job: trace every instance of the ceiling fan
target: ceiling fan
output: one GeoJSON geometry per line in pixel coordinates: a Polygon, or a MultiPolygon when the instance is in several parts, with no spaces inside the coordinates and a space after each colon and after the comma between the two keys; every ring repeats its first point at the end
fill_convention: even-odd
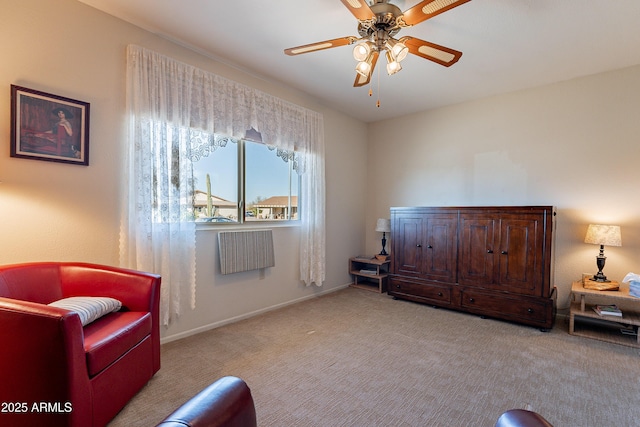
{"type": "Polygon", "coordinates": [[[409,36],[398,39],[393,37],[402,29],[412,26],[465,3],[471,0],[424,0],[403,12],[397,6],[390,3],[386,0],[374,0],[370,6],[366,0],[340,0],[348,8],[358,21],[357,29],[360,37],[350,36],[313,43],[290,48],[284,50],[285,54],[292,56],[347,45],[356,44],[353,54],[358,63],[356,67],[357,72],[354,87],[359,87],[368,84],[380,54],[385,54],[387,61],[387,71],[389,75],[395,74],[402,69],[400,62],[410,53],[448,67],[454,64],[461,58],[462,52],[409,36]]]}

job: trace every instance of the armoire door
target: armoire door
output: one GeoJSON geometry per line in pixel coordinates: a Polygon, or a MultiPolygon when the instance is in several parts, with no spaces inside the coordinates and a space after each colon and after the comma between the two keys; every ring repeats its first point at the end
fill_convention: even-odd
{"type": "Polygon", "coordinates": [[[424,229],[425,225],[423,216],[416,214],[403,214],[397,215],[392,223],[392,272],[395,274],[417,277],[421,275],[423,271],[423,245],[424,229]]]}
{"type": "Polygon", "coordinates": [[[455,283],[456,279],[457,235],[457,214],[426,214],[425,219],[426,223],[423,247],[423,260],[424,264],[423,273],[423,278],[451,283],[455,283]]]}
{"type": "Polygon", "coordinates": [[[502,215],[500,226],[499,262],[497,285],[502,289],[512,292],[530,295],[540,295],[542,282],[542,266],[543,226],[540,215],[502,215]]]}
{"type": "Polygon", "coordinates": [[[485,286],[493,284],[496,279],[496,232],[499,232],[499,220],[493,216],[477,213],[470,214],[461,212],[460,219],[460,234],[458,268],[459,280],[460,285],[485,286]]]}

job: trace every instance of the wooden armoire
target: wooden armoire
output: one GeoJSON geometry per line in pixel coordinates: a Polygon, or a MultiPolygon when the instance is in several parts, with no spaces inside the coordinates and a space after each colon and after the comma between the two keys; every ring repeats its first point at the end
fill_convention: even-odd
{"type": "Polygon", "coordinates": [[[392,239],[391,266],[388,293],[394,297],[534,326],[544,330],[550,329],[554,323],[556,294],[552,281],[555,209],[550,206],[503,207],[391,207],[391,235],[392,239]]]}

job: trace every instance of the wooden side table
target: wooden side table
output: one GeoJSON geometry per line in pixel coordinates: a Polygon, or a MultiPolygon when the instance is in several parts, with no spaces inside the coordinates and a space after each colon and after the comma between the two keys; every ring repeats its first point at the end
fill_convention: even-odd
{"type": "Polygon", "coordinates": [[[572,283],[571,296],[572,300],[570,310],[569,334],[582,336],[632,347],[640,348],[640,336],[637,328],[640,324],[640,299],[629,295],[629,288],[621,288],[617,291],[599,291],[584,288],[582,282],[578,281],[572,283]],[[623,317],[598,315],[593,309],[593,304],[589,300],[597,297],[600,304],[615,304],[624,302],[623,317]],[[635,329],[636,335],[622,334],[621,329],[635,329]],[[597,319],[598,322],[588,321],[588,319],[597,319]],[[625,307],[632,307],[631,309],[625,307]]]}
{"type": "Polygon", "coordinates": [[[349,259],[349,273],[354,277],[354,282],[349,286],[382,293],[387,292],[387,283],[390,260],[379,260],[375,258],[363,257],[354,257],[349,259]]]}

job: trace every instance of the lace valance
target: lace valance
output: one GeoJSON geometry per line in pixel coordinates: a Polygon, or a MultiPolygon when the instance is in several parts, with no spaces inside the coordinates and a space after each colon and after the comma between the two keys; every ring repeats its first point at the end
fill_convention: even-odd
{"type": "Polygon", "coordinates": [[[145,88],[147,96],[137,99],[136,110],[148,116],[150,120],[166,121],[182,127],[202,130],[208,133],[243,138],[250,126],[261,134],[263,143],[285,149],[306,152],[318,143],[318,125],[322,120],[322,115],[315,112],[231,80],[167,57],[156,52],[132,44],[128,48],[129,66],[133,68],[133,74],[146,75],[145,88]]]}

